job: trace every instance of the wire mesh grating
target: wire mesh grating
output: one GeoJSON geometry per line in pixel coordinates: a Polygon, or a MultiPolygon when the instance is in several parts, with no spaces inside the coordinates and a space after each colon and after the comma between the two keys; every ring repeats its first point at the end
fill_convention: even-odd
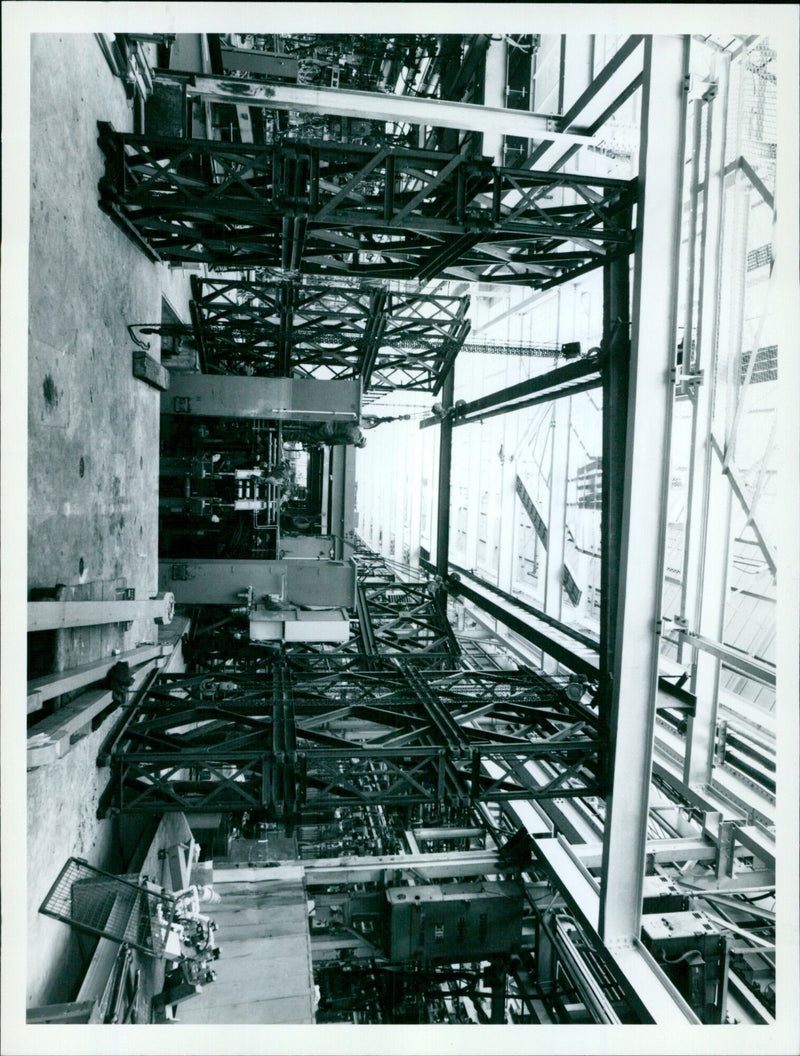
{"type": "Polygon", "coordinates": [[[82,859],[69,858],[40,907],[39,912],[69,924],[76,929],[120,943],[126,943],[149,955],[159,956],[163,953],[165,936],[174,916],[175,900],[163,893],[160,888],[152,888],[139,879],[115,876],[91,866],[82,859]]]}

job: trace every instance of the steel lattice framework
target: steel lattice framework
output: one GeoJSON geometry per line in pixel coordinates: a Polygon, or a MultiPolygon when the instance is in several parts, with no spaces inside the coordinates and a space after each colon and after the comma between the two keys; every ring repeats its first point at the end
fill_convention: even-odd
{"type": "Polygon", "coordinates": [[[398,581],[388,563],[356,540],[358,633],[347,644],[331,648],[299,643],[266,651],[251,647],[228,657],[213,655],[210,669],[186,675],[161,674],[130,710],[103,747],[98,762],[111,767],[111,778],[101,800],[100,813],[140,813],[266,810],[289,825],[325,816],[337,806],[361,804],[400,807],[428,804],[436,808],[525,798],[542,799],[602,795],[606,782],[607,738],[600,693],[589,705],[575,700],[571,681],[542,675],[527,669],[478,671],[468,668],[449,624],[443,587],[437,580],[398,581]]]}
{"type": "Polygon", "coordinates": [[[357,587],[357,607],[360,634],[364,652],[369,656],[415,657],[418,664],[427,661],[432,666],[438,666],[444,657],[447,666],[451,666],[459,653],[459,648],[446,615],[446,595],[427,582],[412,583],[396,581],[392,583],[359,583],[357,587]]]}
{"type": "Polygon", "coordinates": [[[403,662],[388,664],[380,671],[303,671],[281,659],[275,660],[268,674],[162,675],[129,713],[98,761],[112,764],[112,779],[103,797],[100,810],[127,813],[196,812],[266,809],[291,822],[344,805],[410,806],[417,804],[472,803],[524,798],[554,798],[600,794],[604,743],[593,710],[569,703],[558,684],[527,671],[479,673],[468,671],[434,672],[403,662]]]}
{"type": "Polygon", "coordinates": [[[117,133],[101,122],[99,141],[107,160],[100,186],[101,204],[154,260],[197,262],[240,269],[262,266],[318,275],[427,280],[439,276],[548,288],[630,253],[634,244],[628,216],[637,191],[633,182],[559,172],[493,166],[487,158],[395,147],[375,148],[319,142],[286,142],[265,146],[117,133]]]}
{"type": "Polygon", "coordinates": [[[216,278],[202,279],[192,278],[192,316],[205,371],[213,373],[303,377],[327,380],[361,378],[364,390],[408,389],[437,393],[470,329],[466,316],[470,298],[390,291],[376,286],[310,285],[291,279],[255,282],[216,278]]]}

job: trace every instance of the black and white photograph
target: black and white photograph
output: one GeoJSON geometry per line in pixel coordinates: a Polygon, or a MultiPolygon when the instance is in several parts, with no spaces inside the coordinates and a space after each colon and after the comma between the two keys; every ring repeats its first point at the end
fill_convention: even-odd
{"type": "Polygon", "coordinates": [[[800,1051],[798,905],[798,726],[800,435],[798,232],[798,6],[789,5],[55,3],[3,3],[2,517],[3,1053],[792,1053],[800,1051]]]}

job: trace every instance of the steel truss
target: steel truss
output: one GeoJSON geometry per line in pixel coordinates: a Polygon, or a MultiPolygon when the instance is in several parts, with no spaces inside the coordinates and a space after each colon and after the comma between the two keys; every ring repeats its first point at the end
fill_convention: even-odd
{"type": "Polygon", "coordinates": [[[632,252],[633,238],[628,215],[637,191],[634,182],[549,171],[496,167],[483,157],[394,147],[374,148],[318,142],[287,142],[265,146],[117,133],[106,123],[99,123],[99,141],[107,162],[100,184],[101,205],[153,260],[198,262],[240,269],[262,266],[320,275],[355,275],[366,278],[427,280],[443,274],[476,281],[521,283],[534,289],[547,289],[632,252]]]}
{"type": "Polygon", "coordinates": [[[101,800],[100,814],[266,810],[291,824],[343,805],[367,804],[395,807],[570,797],[600,795],[604,745],[595,711],[570,701],[558,683],[530,672],[429,671],[408,661],[384,661],[378,671],[316,670],[278,657],[267,674],[163,674],[139,700],[101,752],[99,763],[111,765],[111,780],[101,800]],[[526,766],[533,760],[547,765],[534,771],[526,766]]]}
{"type": "Polygon", "coordinates": [[[390,291],[375,286],[307,285],[293,279],[251,282],[217,278],[205,279],[192,276],[192,315],[204,370],[211,373],[306,377],[322,380],[361,378],[364,390],[407,389],[437,393],[469,331],[468,310],[469,298],[390,291]]]}
{"type": "Polygon", "coordinates": [[[357,585],[357,608],[362,649],[369,657],[382,656],[414,658],[427,666],[454,666],[460,650],[446,614],[446,595],[428,582],[411,583],[397,581],[390,583],[376,583],[362,582],[357,585]]]}

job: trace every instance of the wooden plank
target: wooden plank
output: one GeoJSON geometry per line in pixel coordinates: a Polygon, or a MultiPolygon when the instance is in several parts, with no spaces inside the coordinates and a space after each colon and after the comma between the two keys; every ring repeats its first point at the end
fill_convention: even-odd
{"type": "Polygon", "coordinates": [[[100,938],[77,996],[78,1001],[94,1000],[101,1004],[112,973],[115,962],[121,948],[120,944],[107,938],[100,938]]]}
{"type": "Polygon", "coordinates": [[[190,886],[191,870],[191,865],[194,855],[195,841],[190,834],[188,841],[175,844],[166,848],[163,853],[168,865],[168,872],[171,890],[176,891],[183,890],[190,886]]]}
{"type": "Polygon", "coordinates": [[[302,904],[305,900],[305,895],[302,886],[295,882],[290,885],[249,884],[237,889],[238,885],[224,884],[220,885],[217,880],[218,874],[215,868],[214,873],[214,884],[224,899],[226,905],[247,907],[256,904],[276,904],[277,899],[283,905],[302,904]]]}
{"type": "Polygon", "coordinates": [[[134,377],[145,382],[160,391],[166,391],[169,387],[169,372],[156,360],[143,351],[137,350],[132,353],[132,370],[134,377]]]}
{"type": "Polygon", "coordinates": [[[33,1024],[99,1023],[101,1019],[99,1012],[98,1002],[94,1000],[78,1001],[34,1007],[27,1010],[26,1015],[26,1023],[33,1024]]]}
{"type": "Polygon", "coordinates": [[[41,707],[45,701],[102,680],[106,678],[111,667],[120,662],[126,662],[132,665],[144,663],[167,654],[169,647],[162,644],[155,644],[141,647],[72,668],[66,671],[57,672],[29,681],[27,685],[28,701],[27,710],[29,714],[41,707]]]}
{"type": "Polygon", "coordinates": [[[239,939],[226,939],[217,930],[217,938],[224,953],[216,963],[215,968],[219,977],[229,978],[242,973],[258,971],[260,965],[274,963],[293,963],[300,956],[304,961],[309,959],[310,940],[307,934],[264,939],[256,935],[249,936],[247,940],[239,939]]]}
{"type": "Polygon", "coordinates": [[[236,104],[236,111],[239,130],[242,143],[253,143],[254,139],[252,123],[249,106],[242,104],[236,104]]]}
{"type": "MultiPolygon", "coordinates": [[[[303,994],[274,1000],[243,1002],[221,1006],[207,1005],[204,992],[203,1000],[188,1004],[182,1012],[180,1018],[182,1023],[209,1024],[213,1023],[228,1024],[310,1024],[314,1022],[313,1013],[313,1003],[310,996],[303,994]]],[[[209,993],[214,989],[212,984],[205,993],[209,993]]]]}
{"type": "Polygon", "coordinates": [[[228,979],[223,978],[217,966],[217,978],[208,988],[204,1002],[219,1006],[253,1000],[272,1000],[276,998],[296,996],[301,992],[302,981],[306,973],[304,960],[299,972],[297,960],[284,962],[272,971],[265,967],[263,971],[255,973],[248,972],[228,979]]]}
{"type": "MultiPolygon", "coordinates": [[[[32,727],[27,737],[27,767],[31,768],[42,765],[64,756],[79,739],[90,731],[93,720],[114,702],[111,689],[94,689],[87,691],[65,706],[32,727]]],[[[129,691],[136,692],[141,686],[152,668],[152,662],[131,671],[134,679],[129,691]]]]}
{"type": "Polygon", "coordinates": [[[246,937],[258,938],[263,941],[269,939],[275,940],[292,939],[296,941],[298,936],[302,934],[296,925],[285,927],[276,922],[267,920],[231,926],[220,922],[219,918],[215,912],[214,917],[218,930],[218,938],[220,945],[241,941],[246,937]]]}
{"type": "Polygon", "coordinates": [[[271,904],[262,899],[256,904],[232,906],[224,904],[224,900],[215,907],[215,916],[220,918],[231,924],[262,920],[267,916],[274,920],[279,917],[286,920],[291,919],[305,919],[308,914],[308,908],[306,902],[298,903],[276,902],[271,904]]]}

